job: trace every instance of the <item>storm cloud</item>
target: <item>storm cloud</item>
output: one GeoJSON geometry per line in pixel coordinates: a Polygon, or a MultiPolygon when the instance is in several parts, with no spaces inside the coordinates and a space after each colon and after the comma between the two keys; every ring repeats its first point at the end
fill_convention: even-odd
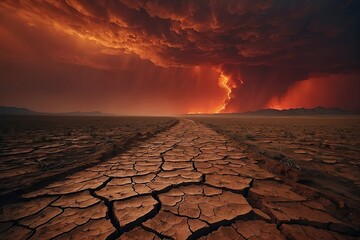
{"type": "MultiPolygon", "coordinates": [[[[52,50],[51,59],[69,64],[94,69],[100,71],[121,72],[121,78],[131,82],[131,78],[126,75],[133,65],[123,61],[134,61],[147,66],[145,70],[161,77],[160,72],[175,71],[186,72],[181,77],[166,75],[163,79],[168,87],[154,92],[166,91],[172,86],[193,86],[192,78],[196,68],[212,69],[211,71],[224,74],[230,78],[229,85],[232,89],[231,98],[226,101],[225,112],[246,111],[267,107],[272,99],[287,96],[300,81],[306,81],[320,75],[323,79],[330,75],[329,85],[337,86],[347,79],[343,92],[357,87],[360,75],[360,2],[355,0],[283,1],[268,0],[262,1],[245,0],[241,1],[173,1],[161,0],[155,1],[109,0],[97,1],[75,0],[60,1],[4,1],[0,3],[1,11],[10,16],[6,19],[16,18],[28,26],[55,29],[61,36],[65,36],[63,41],[57,41],[56,32],[52,42],[28,47],[31,51],[46,52],[42,55],[45,62],[49,56],[48,52],[52,50]],[[74,54],[69,50],[75,50],[72,39],[91,42],[92,46],[86,53],[74,54]]],[[[200,98],[195,101],[185,97],[181,100],[188,103],[180,105],[180,100],[192,87],[173,88],[178,100],[170,102],[179,113],[189,111],[204,111],[201,105],[201,98],[204,104],[215,98],[221,103],[221,89],[215,91],[216,77],[202,75],[205,79],[196,81],[197,88],[196,92],[200,98]],[[212,89],[210,94],[206,96],[207,89],[212,89]],[[190,105],[195,102],[199,102],[194,106],[190,105]]],[[[352,109],[360,109],[359,89],[351,92],[359,104],[345,103],[340,99],[341,94],[334,94],[330,90],[328,98],[337,98],[342,107],[352,109]]],[[[0,48],[4,48],[2,59],[12,58],[18,49],[14,42],[10,44],[3,41],[0,48]],[[10,45],[17,50],[7,50],[10,45]]],[[[156,76],[146,80],[146,74],[138,74],[137,81],[142,82],[144,86],[151,86],[156,76]]],[[[21,32],[16,36],[26,35],[27,28],[19,26],[14,28],[21,32]]],[[[329,89],[319,84],[313,84],[315,92],[329,89]]],[[[117,79],[112,75],[107,73],[100,78],[117,79]]],[[[321,104],[312,94],[313,105],[321,104]]],[[[39,34],[35,37],[40,43],[44,34],[39,34]]],[[[340,105],[332,99],[328,106],[340,105]]],[[[213,102],[205,111],[216,108],[213,102]]],[[[323,100],[321,105],[328,105],[323,100]]],[[[66,78],[66,74],[59,81],[66,78]]],[[[322,84],[327,84],[325,79],[322,84]]],[[[27,55],[21,52],[21,56],[27,55]]]]}

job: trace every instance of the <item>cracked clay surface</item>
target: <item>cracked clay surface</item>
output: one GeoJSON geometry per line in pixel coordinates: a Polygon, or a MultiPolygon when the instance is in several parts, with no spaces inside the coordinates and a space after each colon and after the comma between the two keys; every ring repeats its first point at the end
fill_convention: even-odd
{"type": "Polygon", "coordinates": [[[190,120],[182,119],[178,124],[120,155],[98,165],[84,170],[52,183],[45,187],[22,195],[19,201],[2,206],[0,214],[0,239],[172,239],[333,239],[359,239],[359,225],[355,222],[351,222],[344,216],[333,214],[334,203],[313,189],[299,185],[295,187],[282,182],[277,176],[260,167],[244,150],[233,146],[227,138],[204,126],[190,120]]]}

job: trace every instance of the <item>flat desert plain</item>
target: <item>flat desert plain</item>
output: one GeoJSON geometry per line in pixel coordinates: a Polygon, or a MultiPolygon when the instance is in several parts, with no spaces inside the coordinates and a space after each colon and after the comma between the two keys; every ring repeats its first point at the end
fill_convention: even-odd
{"type": "Polygon", "coordinates": [[[360,178],[359,174],[360,126],[359,117],[243,117],[234,115],[178,118],[115,118],[103,117],[94,118],[26,117],[1,117],[0,167],[1,183],[0,239],[224,239],[359,239],[360,215],[360,178]]]}
{"type": "Polygon", "coordinates": [[[87,166],[96,164],[124,151],[139,140],[148,138],[163,130],[175,124],[177,120],[173,118],[115,117],[86,117],[64,116],[0,116],[0,200],[5,200],[2,196],[21,192],[30,188],[45,184],[69,173],[81,170],[87,166]]]}

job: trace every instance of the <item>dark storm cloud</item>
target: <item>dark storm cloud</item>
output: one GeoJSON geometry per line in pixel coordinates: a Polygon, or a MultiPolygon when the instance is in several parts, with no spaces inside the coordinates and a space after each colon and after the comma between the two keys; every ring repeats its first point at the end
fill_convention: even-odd
{"type": "Polygon", "coordinates": [[[217,85],[218,72],[208,67],[177,67],[163,68],[155,65],[149,60],[144,60],[133,54],[125,54],[120,50],[105,48],[101,44],[64,33],[45,24],[30,22],[25,24],[15,16],[0,10],[0,105],[19,106],[45,112],[90,111],[97,110],[119,114],[146,115],[176,114],[199,110],[211,112],[216,108],[222,100],[223,91],[217,85]],[[206,84],[207,92],[202,90],[206,84]]]}
{"type": "Polygon", "coordinates": [[[91,1],[69,0],[67,1],[31,2],[23,1],[19,2],[11,1],[2,4],[13,9],[17,8],[20,14],[41,18],[52,23],[65,30],[74,32],[101,42],[115,48],[128,48],[141,55],[145,55],[156,63],[164,65],[223,64],[235,64],[262,65],[305,68],[323,71],[327,69],[346,70],[354,70],[358,63],[359,37],[359,1],[351,1],[228,1],[135,1],[91,1]]]}
{"type": "Polygon", "coordinates": [[[360,1],[353,0],[283,1],[274,0],[256,1],[251,0],[239,1],[170,1],[166,0],[148,1],[135,1],[129,0],[115,1],[109,0],[100,1],[69,0],[44,2],[26,1],[9,1],[0,3],[2,7],[14,11],[28,21],[34,19],[52,24],[59,30],[95,41],[108,49],[134,53],[162,67],[177,66],[214,66],[225,72],[239,88],[233,90],[229,108],[234,111],[245,110],[264,107],[271,97],[284,94],[291,85],[300,80],[307,79],[310,74],[359,74],[360,10],[360,1]],[[240,79],[245,82],[240,87],[240,79]]]}

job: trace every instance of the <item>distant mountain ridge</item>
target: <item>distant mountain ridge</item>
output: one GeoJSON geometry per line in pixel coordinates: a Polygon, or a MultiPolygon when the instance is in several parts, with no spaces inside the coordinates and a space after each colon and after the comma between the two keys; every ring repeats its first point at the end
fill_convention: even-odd
{"type": "Polygon", "coordinates": [[[58,116],[116,116],[113,114],[103,113],[99,111],[86,112],[82,112],[78,111],[72,112],[54,113],[40,112],[33,111],[29,109],[25,108],[12,107],[4,106],[0,106],[0,115],[38,115],[36,116],[43,115],[48,115],[53,116],[51,115],[58,116]]]}
{"type": "Polygon", "coordinates": [[[0,114],[5,115],[31,115],[37,113],[35,112],[25,108],[11,107],[4,106],[0,106],[0,114]]]}
{"type": "Polygon", "coordinates": [[[263,109],[256,111],[251,111],[240,114],[251,115],[255,115],[276,116],[300,116],[305,115],[303,116],[310,115],[343,115],[360,114],[360,112],[348,111],[338,108],[327,108],[319,106],[314,108],[309,109],[305,108],[293,108],[281,110],[273,109],[263,109]]]}
{"type": "Polygon", "coordinates": [[[183,115],[202,116],[230,116],[234,115],[245,116],[302,116],[331,115],[335,116],[336,115],[360,115],[360,110],[356,111],[349,111],[338,108],[327,108],[319,106],[314,108],[295,108],[285,109],[281,110],[268,108],[269,109],[262,109],[255,111],[242,112],[232,113],[210,113],[188,114],[183,115]]]}

